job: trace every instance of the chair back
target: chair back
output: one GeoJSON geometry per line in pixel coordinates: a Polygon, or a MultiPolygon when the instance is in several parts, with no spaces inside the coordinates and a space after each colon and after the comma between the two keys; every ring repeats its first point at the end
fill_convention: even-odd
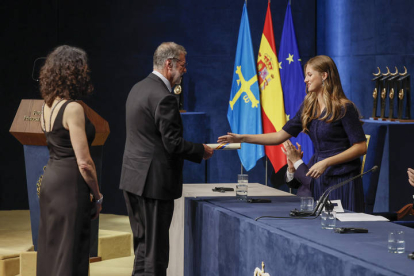
{"type": "Polygon", "coordinates": [[[385,125],[369,124],[364,124],[363,128],[367,138],[367,143],[368,147],[366,155],[363,157],[362,166],[362,172],[365,168],[370,169],[376,165],[380,168],[376,172],[368,174],[363,177],[363,184],[365,204],[365,212],[369,214],[373,213],[378,185],[384,148],[385,142],[386,131],[387,129],[385,125]]]}

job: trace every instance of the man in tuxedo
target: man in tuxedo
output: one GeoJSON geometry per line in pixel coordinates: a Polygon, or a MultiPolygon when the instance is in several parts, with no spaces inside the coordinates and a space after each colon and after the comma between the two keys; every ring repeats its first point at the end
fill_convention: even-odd
{"type": "Polygon", "coordinates": [[[283,152],[287,157],[287,162],[288,166],[285,177],[286,183],[289,188],[298,189],[297,196],[306,197],[312,197],[311,187],[313,178],[306,175],[309,170],[308,166],[302,161],[303,153],[300,146],[297,142],[298,148],[297,148],[288,140],[283,143],[284,148],[281,148],[283,152]]]}
{"type": "Polygon", "coordinates": [[[143,80],[134,85],[129,94],[126,104],[126,140],[121,177],[120,187],[124,192],[128,213],[133,234],[135,255],[134,266],[132,275],[166,275],[169,257],[169,229],[173,214],[174,200],[182,196],[182,172],[184,159],[199,163],[204,159],[210,158],[214,151],[204,144],[200,144],[189,142],[183,139],[183,128],[177,100],[171,92],[174,85],[180,83],[182,75],[186,72],[186,52],[184,47],[173,42],[162,43],[156,50],[153,59],[153,72],[143,80]]]}

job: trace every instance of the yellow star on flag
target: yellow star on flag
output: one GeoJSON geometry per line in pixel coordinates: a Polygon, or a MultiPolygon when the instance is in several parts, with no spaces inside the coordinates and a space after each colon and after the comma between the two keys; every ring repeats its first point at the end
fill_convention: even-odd
{"type": "Polygon", "coordinates": [[[282,69],[282,62],[279,62],[279,69],[282,69]]]}
{"type": "Polygon", "coordinates": [[[289,53],[289,57],[285,60],[287,60],[289,61],[289,65],[291,62],[294,62],[293,57],[294,56],[289,53]]]}

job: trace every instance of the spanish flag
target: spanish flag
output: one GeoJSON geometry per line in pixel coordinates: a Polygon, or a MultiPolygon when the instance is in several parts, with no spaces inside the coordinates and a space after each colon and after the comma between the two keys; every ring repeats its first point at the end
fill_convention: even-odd
{"type": "MultiPolygon", "coordinates": [[[[283,92],[279,72],[279,63],[277,58],[270,7],[270,2],[269,0],[266,16],[257,62],[258,79],[261,93],[262,115],[263,133],[268,133],[280,131],[286,122],[286,116],[284,106],[283,92]]],[[[282,145],[277,146],[265,146],[265,152],[274,167],[275,172],[279,171],[283,166],[287,164],[286,157],[281,150],[282,145]]]]}

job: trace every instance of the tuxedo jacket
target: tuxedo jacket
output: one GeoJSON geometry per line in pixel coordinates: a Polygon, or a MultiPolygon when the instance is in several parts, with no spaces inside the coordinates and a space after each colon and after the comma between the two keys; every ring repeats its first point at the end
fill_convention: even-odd
{"type": "Polygon", "coordinates": [[[306,175],[309,170],[308,166],[304,163],[302,163],[295,172],[294,174],[294,178],[290,181],[288,182],[286,181],[287,186],[290,188],[298,189],[297,192],[297,196],[308,197],[308,196],[312,196],[311,187],[313,180],[314,179],[306,175]]]}
{"type": "Polygon", "coordinates": [[[126,141],[121,176],[120,189],[141,196],[154,199],[169,200],[181,197],[182,193],[182,172],[184,159],[200,163],[203,157],[204,151],[203,145],[189,142],[183,139],[183,128],[177,100],[170,92],[162,80],[152,72],[148,77],[136,84],[130,91],[126,104],[126,141]]]}

